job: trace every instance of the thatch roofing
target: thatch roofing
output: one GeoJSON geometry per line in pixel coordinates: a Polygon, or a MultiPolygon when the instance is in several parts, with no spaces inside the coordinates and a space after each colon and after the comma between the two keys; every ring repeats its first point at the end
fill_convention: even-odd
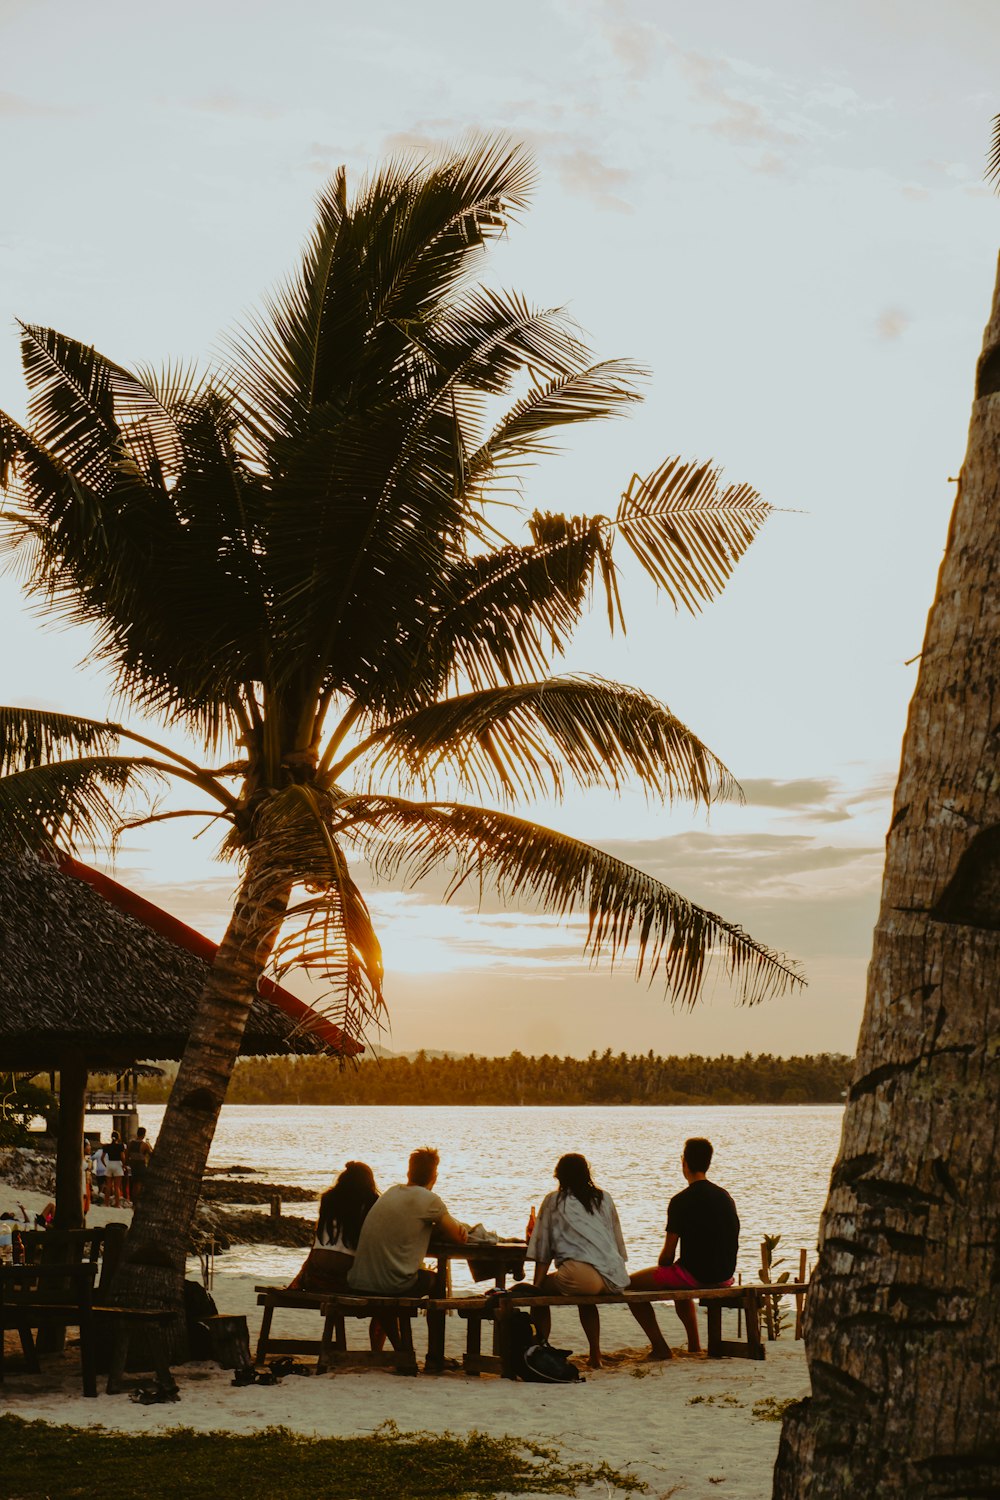
{"type": "MultiPolygon", "coordinates": [[[[0,1067],[5,1069],[56,1068],[62,1055],[73,1054],[94,1070],[121,1066],[146,1058],[180,1058],[215,944],[112,880],[63,856],[59,862],[0,855],[0,1067]]],[[[262,980],[245,1032],[241,1052],[250,1056],[360,1050],[336,1028],[282,988],[262,980]]]]}

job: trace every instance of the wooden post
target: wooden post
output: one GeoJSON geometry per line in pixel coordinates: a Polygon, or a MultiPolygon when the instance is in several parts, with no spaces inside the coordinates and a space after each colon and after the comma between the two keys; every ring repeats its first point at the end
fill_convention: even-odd
{"type": "Polygon", "coordinates": [[[59,1115],[57,1139],[55,1208],[53,1227],[66,1230],[80,1229],[84,1227],[82,1188],[82,1165],[85,1099],[88,1072],[86,1062],[78,1056],[63,1056],[59,1070],[59,1115]]]}
{"type": "Polygon", "coordinates": [[[280,1194],[273,1194],[270,1199],[270,1216],[277,1218],[281,1216],[282,1201],[280,1194]]]}
{"type": "MultiPolygon", "coordinates": [[[[803,1294],[797,1293],[794,1298],[796,1311],[795,1320],[794,1337],[797,1341],[802,1338],[802,1326],[804,1299],[803,1294]]],[[[807,1252],[805,1248],[800,1248],[798,1281],[803,1284],[806,1280],[807,1266],[807,1252]]]]}
{"type": "MultiPolygon", "coordinates": [[[[762,1300],[765,1322],[769,1341],[774,1341],[776,1335],[773,1299],[765,1295],[762,1300]]],[[[761,1248],[761,1281],[765,1283],[770,1282],[770,1276],[766,1253],[766,1246],[762,1241],[761,1248]]]]}

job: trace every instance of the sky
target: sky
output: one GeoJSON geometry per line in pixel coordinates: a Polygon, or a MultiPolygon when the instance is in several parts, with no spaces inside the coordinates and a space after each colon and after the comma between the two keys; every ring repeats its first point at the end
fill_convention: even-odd
{"type": "MultiPolygon", "coordinates": [[[[391,1050],[750,1052],[853,1051],[860,1019],[889,809],[906,713],[965,443],[974,371],[996,272],[1000,203],[982,181],[997,90],[1000,9],[986,0],[711,0],[510,0],[502,7],[446,0],[345,5],[339,0],[172,0],[172,4],[0,0],[0,407],[21,418],[25,406],[14,317],[57,327],[125,364],[211,357],[222,337],[297,260],[324,180],[342,162],[354,181],[388,153],[437,150],[475,131],[503,131],[532,149],[538,172],[531,208],[484,264],[484,279],[570,311],[599,357],[629,356],[650,368],[643,403],[628,420],[594,426],[526,476],[529,506],[605,512],[630,481],[669,455],[713,459],[777,508],[720,599],[696,619],[681,616],[625,568],[628,633],[610,640],[597,611],[560,667],[632,682],[664,701],[729,764],[747,799],[703,814],[647,802],[641,793],[574,795],[531,814],[637,864],[804,964],[808,989],[747,1011],[718,976],[694,1012],[675,1011],[658,986],[583,959],[584,926],[497,907],[442,906],[439,891],[369,890],[385,950],[391,1050]]],[[[90,642],[27,609],[16,572],[0,577],[3,700],[99,716],[114,708],[110,684],[89,661],[90,642]]],[[[232,874],[213,862],[211,839],[172,823],[124,839],[112,868],[117,877],[216,938],[225,926],[232,874]]]]}

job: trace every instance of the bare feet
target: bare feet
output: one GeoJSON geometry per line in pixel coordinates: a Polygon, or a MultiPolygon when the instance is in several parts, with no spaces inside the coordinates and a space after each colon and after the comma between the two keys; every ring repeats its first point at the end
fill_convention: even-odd
{"type": "Polygon", "coordinates": [[[672,1352],[669,1346],[664,1343],[661,1347],[654,1346],[649,1353],[645,1356],[646,1360],[652,1362],[669,1360],[673,1358],[672,1352]]]}
{"type": "Polygon", "coordinates": [[[603,1368],[603,1362],[599,1352],[595,1354],[593,1352],[589,1357],[587,1363],[590,1368],[594,1370],[603,1368]]]}

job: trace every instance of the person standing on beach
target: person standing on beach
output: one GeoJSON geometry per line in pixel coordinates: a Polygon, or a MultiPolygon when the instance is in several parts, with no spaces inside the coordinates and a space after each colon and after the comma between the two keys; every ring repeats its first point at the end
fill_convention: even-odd
{"type": "MultiPolygon", "coordinates": [[[[734,1201],[724,1189],[706,1178],[713,1154],[712,1143],[703,1137],[686,1140],[680,1164],[688,1186],[669,1201],[664,1245],[656,1265],[633,1273],[628,1287],[633,1290],[694,1289],[731,1286],[737,1262],[740,1224],[734,1201]]],[[[701,1349],[695,1300],[675,1301],[675,1310],[686,1332],[689,1352],[698,1353],[701,1349]]],[[[650,1338],[652,1334],[640,1314],[649,1313],[656,1324],[651,1304],[632,1306],[631,1311],[650,1338]]]]}
{"type": "Polygon", "coordinates": [[[127,1152],[127,1163],[131,1184],[131,1200],[134,1206],[139,1200],[144,1183],[149,1162],[153,1149],[147,1138],[146,1129],[138,1126],[135,1138],[128,1143],[127,1152]]]}
{"type": "Polygon", "coordinates": [[[106,1206],[123,1207],[122,1185],[124,1177],[124,1160],[126,1149],[118,1131],[113,1131],[109,1144],[103,1151],[106,1164],[105,1201],[106,1206]]]}
{"type": "Polygon", "coordinates": [[[450,1215],[443,1201],[433,1190],[438,1175],[439,1155],[436,1150],[426,1147],[414,1151],[409,1158],[407,1182],[387,1189],[370,1208],[360,1229],[354,1263],[346,1276],[350,1290],[390,1296],[426,1295],[433,1285],[434,1272],[422,1268],[433,1229],[445,1238],[461,1244],[467,1242],[467,1229],[450,1215]]]}

